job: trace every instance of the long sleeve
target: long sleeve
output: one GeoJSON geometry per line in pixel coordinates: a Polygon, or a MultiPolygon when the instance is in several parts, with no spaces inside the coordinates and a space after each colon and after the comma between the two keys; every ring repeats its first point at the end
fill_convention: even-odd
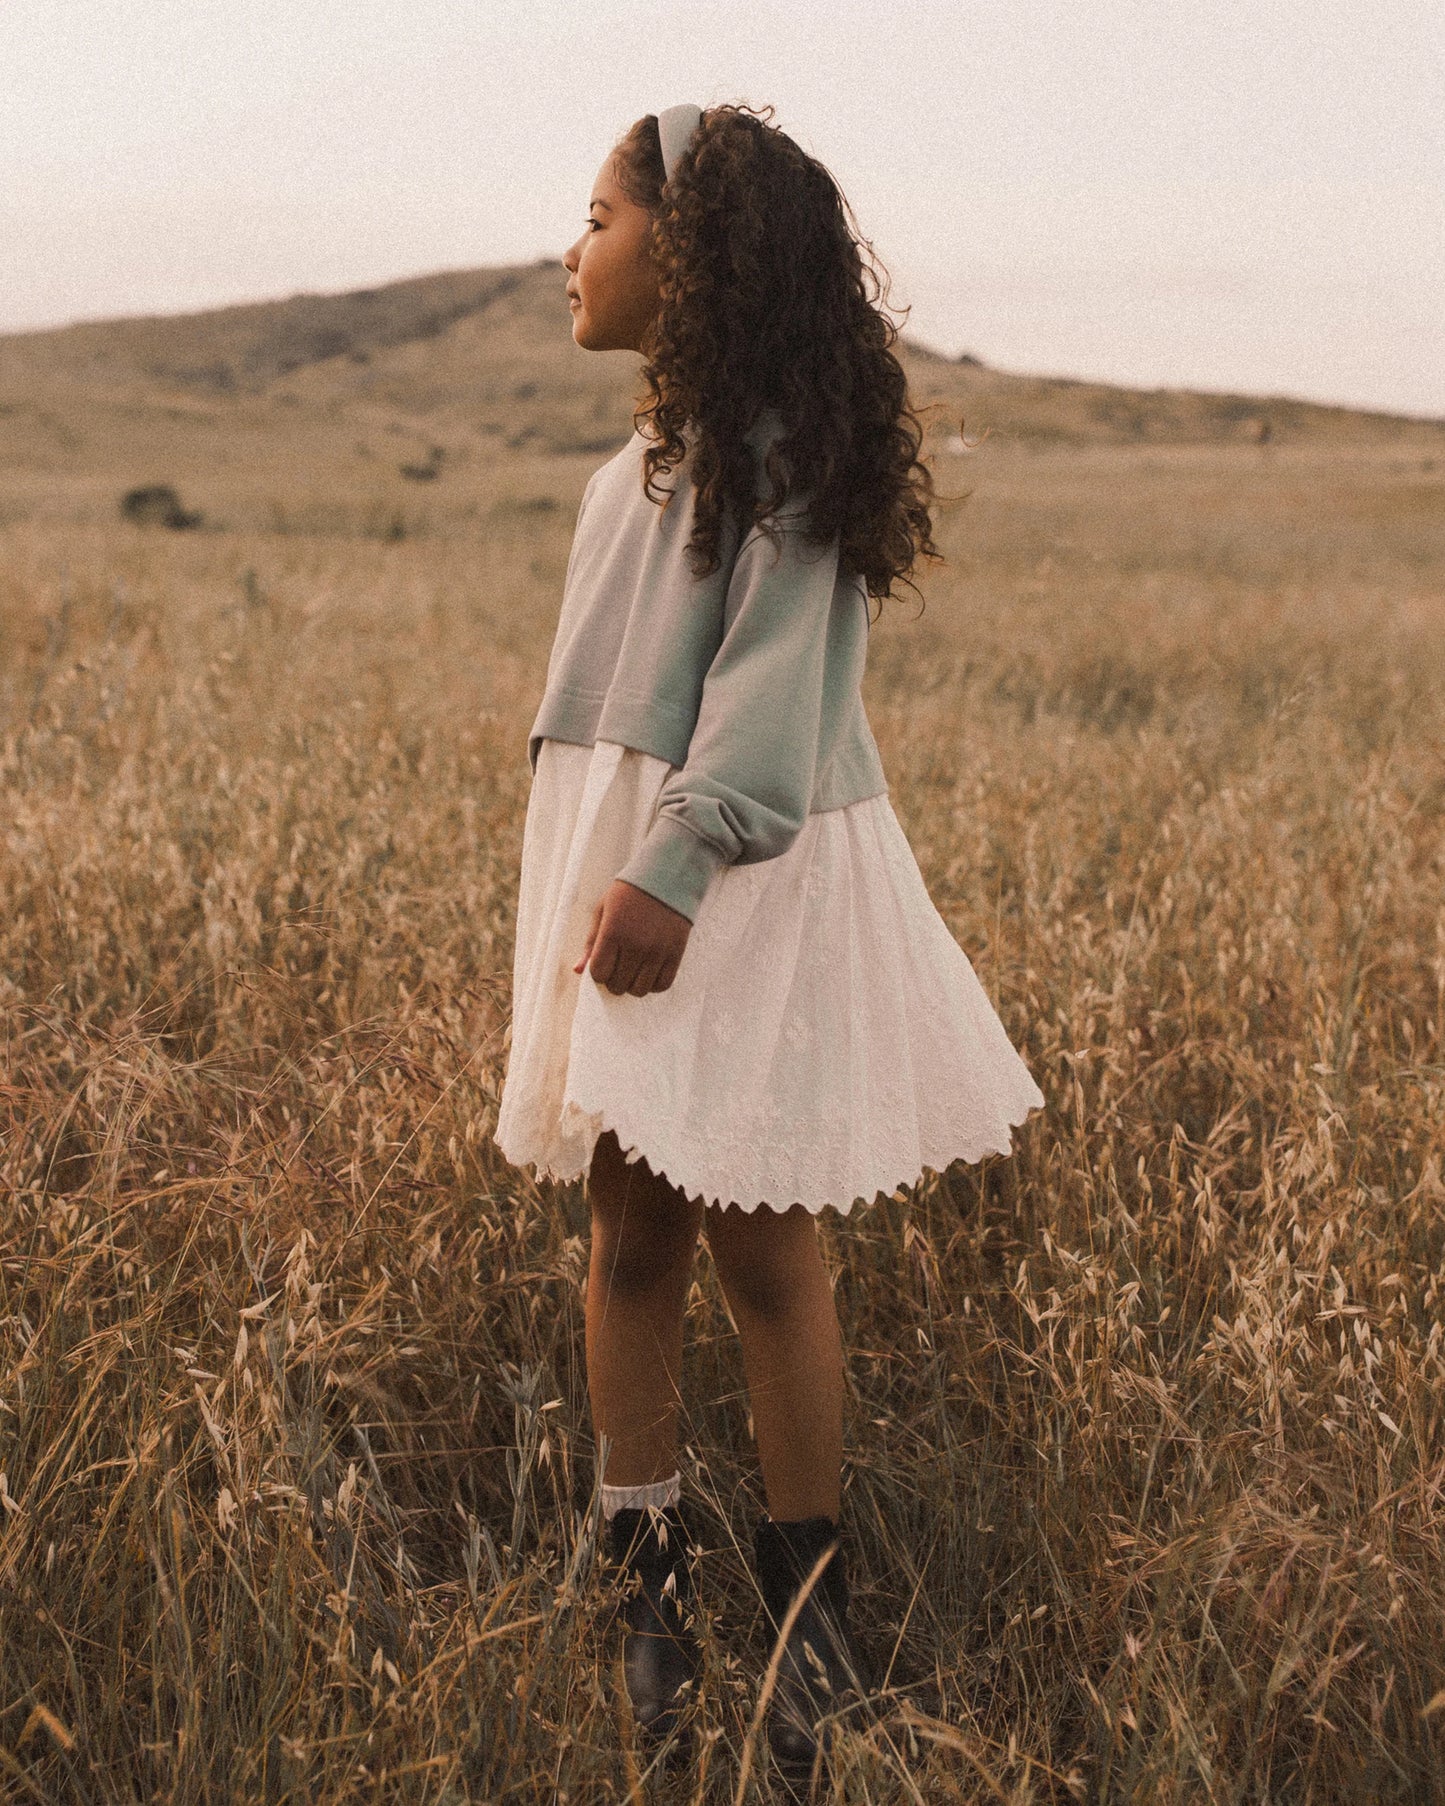
{"type": "Polygon", "coordinates": [[[727,588],[721,641],[707,670],[685,762],[664,784],[648,835],[618,875],[693,920],[714,874],[726,864],[759,862],[782,854],[808,820],[829,721],[835,736],[848,688],[857,689],[866,652],[867,606],[861,579],[840,582],[837,539],[822,547],[802,536],[802,512],[791,506],[776,517],[780,546],[760,527],[752,528],[737,552],[727,588]]]}

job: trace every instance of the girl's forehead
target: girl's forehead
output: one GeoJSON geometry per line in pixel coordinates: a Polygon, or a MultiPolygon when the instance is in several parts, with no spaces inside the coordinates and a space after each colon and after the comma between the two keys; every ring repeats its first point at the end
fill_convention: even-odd
{"type": "Polygon", "coordinates": [[[606,160],[599,171],[590,191],[592,203],[602,203],[604,211],[601,217],[619,222],[623,216],[646,212],[630,199],[617,178],[615,151],[606,160]]]}

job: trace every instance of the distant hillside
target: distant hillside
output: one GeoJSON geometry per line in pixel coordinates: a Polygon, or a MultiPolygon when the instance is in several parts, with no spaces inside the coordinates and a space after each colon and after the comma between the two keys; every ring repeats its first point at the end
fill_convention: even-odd
{"type": "Polygon", "coordinates": [[[256,391],[299,368],[344,357],[363,362],[384,348],[437,337],[458,321],[483,310],[526,280],[525,272],[503,269],[448,272],[332,295],[300,294],[281,300],[233,306],[186,315],[153,316],[84,323],[55,330],[0,336],[0,382],[25,370],[103,381],[139,377],[216,394],[256,391]]]}
{"type": "MultiPolygon", "coordinates": [[[[445,272],[337,294],[311,294],[184,315],[121,319],[0,337],[0,403],[37,380],[178,390],[214,397],[263,393],[303,373],[311,399],[377,400],[418,410],[494,403],[503,392],[522,417],[526,404],[575,386],[580,360],[608,376],[603,393],[630,394],[634,365],[580,351],[571,340],[560,259],[547,258],[530,265],[445,272]]],[[[973,356],[950,360],[904,335],[898,348],[914,382],[916,399],[968,411],[969,423],[1008,437],[1059,442],[1190,442],[1257,437],[1267,421],[1267,438],[1438,436],[1445,423],[1280,398],[1172,389],[1145,389],[994,371],[973,356]]]]}
{"type": "MultiPolygon", "coordinates": [[[[75,522],[113,516],[119,496],[138,486],[171,484],[209,525],[246,523],[272,530],[401,530],[449,530],[495,509],[553,498],[562,506],[600,456],[625,442],[640,389],[636,354],[584,352],[572,339],[560,258],[527,265],[442,273],[334,295],[307,295],[180,316],[122,319],[0,337],[0,521],[41,516],[75,522]]],[[[994,450],[1144,446],[1375,445],[1445,455],[1445,424],[1272,397],[1139,389],[994,370],[972,357],[948,359],[904,335],[897,348],[926,427],[925,455],[948,458],[964,450],[959,434],[986,435],[994,450]]]]}

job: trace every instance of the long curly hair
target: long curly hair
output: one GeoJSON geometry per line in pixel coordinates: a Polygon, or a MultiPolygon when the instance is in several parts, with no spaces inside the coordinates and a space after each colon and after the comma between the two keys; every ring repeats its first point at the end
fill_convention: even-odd
{"type": "Polygon", "coordinates": [[[840,567],[863,578],[870,597],[885,598],[912,571],[919,556],[942,559],[931,534],[932,473],[919,457],[924,431],[909,399],[906,374],[891,349],[899,331],[877,304],[886,291],[873,266],[871,246],[854,231],[851,210],[830,172],[769,121],[776,109],[721,104],[707,109],[666,189],[656,114],[639,118],[614,148],[613,167],[623,193],[652,214],[652,251],[660,272],[660,307],[641,345],[647,394],[638,401],[633,424],[654,442],[644,454],[644,489],[654,502],[653,479],[687,457],[697,500],[688,553],[695,577],[718,569],[726,520],[758,526],[776,543],[770,521],[778,509],[805,497],[804,536],[823,545],[840,536],[840,567]],[[755,460],[744,438],[766,408],[775,409],[784,423],[764,462],[769,495],[756,495],[755,460]]]}

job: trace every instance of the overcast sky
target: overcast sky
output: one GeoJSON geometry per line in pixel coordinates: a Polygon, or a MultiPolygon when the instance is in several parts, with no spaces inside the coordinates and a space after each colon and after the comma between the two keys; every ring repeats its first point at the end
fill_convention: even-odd
{"type": "Polygon", "coordinates": [[[0,0],[0,330],[365,285],[437,269],[558,258],[581,230],[596,168],[633,118],[679,101],[772,103],[777,123],[832,170],[892,280],[902,329],[951,355],[967,350],[1002,368],[1145,384],[1240,389],[1445,416],[1445,5],[1435,0],[672,0],[21,0],[0,0]]]}

